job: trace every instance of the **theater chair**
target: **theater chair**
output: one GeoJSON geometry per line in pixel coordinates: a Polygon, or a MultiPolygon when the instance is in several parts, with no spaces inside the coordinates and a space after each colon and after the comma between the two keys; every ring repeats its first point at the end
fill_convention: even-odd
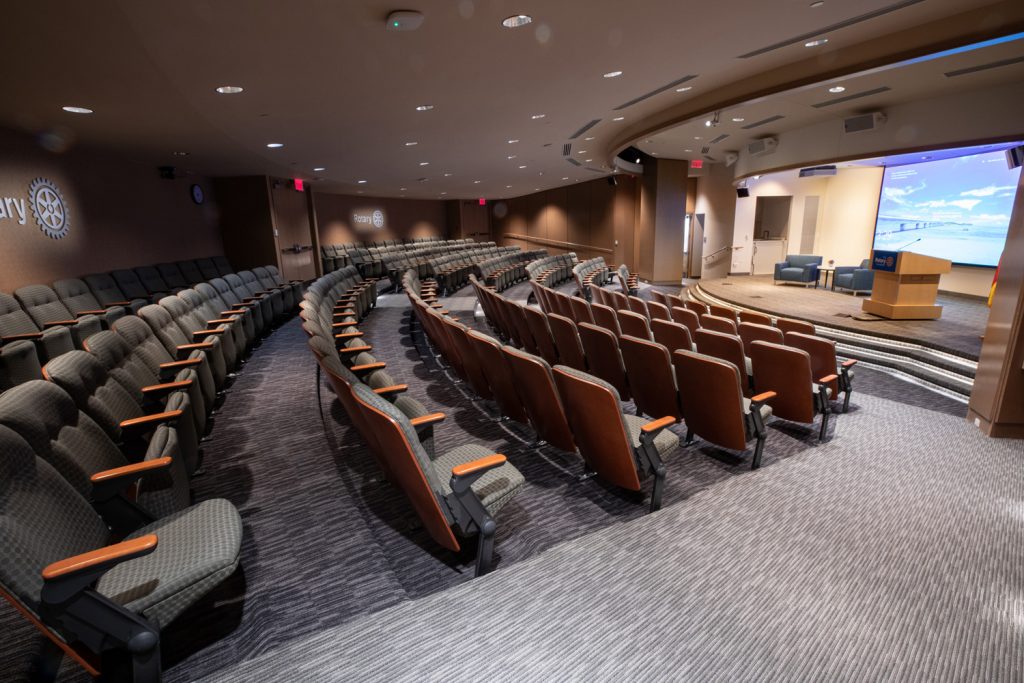
{"type": "MultiPolygon", "coordinates": [[[[405,493],[428,533],[438,544],[454,552],[460,551],[460,544],[454,532],[466,536],[477,535],[478,541],[475,575],[480,576],[488,572],[492,561],[494,535],[498,527],[494,517],[516,494],[524,483],[523,475],[502,456],[476,444],[464,444],[432,460],[420,444],[414,425],[404,414],[363,384],[353,386],[354,398],[361,410],[364,425],[376,436],[370,444],[381,449],[379,456],[388,462],[395,483],[405,493]]],[[[428,416],[435,423],[444,419],[443,412],[428,416]]]]}
{"type": "Polygon", "coordinates": [[[518,393],[516,386],[521,379],[513,375],[502,351],[502,345],[491,337],[473,330],[468,330],[467,337],[474,349],[477,361],[483,373],[501,413],[504,417],[520,423],[527,423],[529,419],[518,393]]]}
{"type": "Polygon", "coordinates": [[[134,270],[126,269],[119,269],[110,273],[118,288],[123,293],[125,298],[132,301],[140,299],[149,302],[154,302],[163,296],[167,296],[167,292],[159,292],[151,294],[134,270]]]}
{"type": "Polygon", "coordinates": [[[542,358],[525,353],[505,345],[501,351],[516,382],[515,386],[521,404],[538,439],[537,446],[548,444],[566,452],[576,452],[576,446],[559,397],[554,382],[551,366],[542,358]]]}
{"type": "Polygon", "coordinates": [[[235,272],[230,263],[225,256],[221,255],[211,257],[211,260],[220,277],[224,277],[235,272]]]}
{"type": "Polygon", "coordinates": [[[772,327],[772,320],[770,316],[758,312],[746,310],[740,310],[738,315],[741,323],[743,322],[772,327]]]}
{"type": "Polygon", "coordinates": [[[617,310],[616,314],[621,335],[628,335],[648,340],[652,339],[649,323],[647,317],[631,311],[617,310]]]}
{"type": "Polygon", "coordinates": [[[87,314],[77,317],[69,311],[59,299],[53,290],[43,285],[28,285],[15,291],[15,296],[22,308],[33,320],[40,329],[46,329],[57,326],[68,328],[76,348],[81,348],[85,339],[103,329],[101,321],[96,315],[87,314]]]}
{"type": "Polygon", "coordinates": [[[246,349],[250,349],[258,343],[259,338],[252,310],[242,305],[230,306],[211,283],[197,283],[192,290],[203,299],[205,307],[205,313],[216,318],[233,318],[241,327],[246,349]]]}
{"type": "Polygon", "coordinates": [[[688,328],[692,337],[700,327],[699,314],[687,308],[676,306],[671,309],[672,318],[674,322],[682,324],[688,328]]]}
{"type": "Polygon", "coordinates": [[[193,286],[205,282],[208,278],[204,277],[196,262],[191,260],[180,261],[175,264],[189,286],[193,286]]]}
{"type": "MultiPolygon", "coordinates": [[[[250,287],[236,274],[229,274],[221,278],[228,286],[243,305],[254,304],[260,307],[260,316],[263,321],[264,336],[270,333],[277,322],[273,305],[271,298],[257,293],[261,291],[258,286],[250,287]]],[[[210,282],[216,287],[215,281],[210,282]]]]}
{"type": "Polygon", "coordinates": [[[638,276],[630,274],[628,267],[622,263],[618,268],[617,273],[623,293],[634,295],[638,292],[639,281],[638,276]]]}
{"type": "Polygon", "coordinates": [[[126,314],[128,310],[125,305],[102,306],[84,281],[79,279],[64,279],[53,282],[53,291],[64,305],[72,314],[76,318],[86,315],[94,315],[98,317],[103,325],[104,329],[109,329],[111,325],[126,314]]]}
{"type": "Polygon", "coordinates": [[[678,422],[682,417],[680,406],[680,396],[676,384],[669,349],[663,345],[630,335],[622,335],[618,341],[629,384],[638,415],[645,415],[654,418],[670,415],[678,422]]]}
{"type": "Polygon", "coordinates": [[[666,321],[671,321],[672,319],[670,311],[668,307],[662,303],[654,301],[648,301],[646,304],[648,313],[651,321],[658,319],[666,321]]]}
{"type": "Polygon", "coordinates": [[[587,365],[585,354],[580,338],[577,325],[569,318],[553,313],[548,315],[548,322],[557,352],[560,364],[576,368],[582,371],[586,371],[587,365]]]}
{"type": "MultiPolygon", "coordinates": [[[[192,370],[196,375],[201,402],[191,390],[194,406],[202,405],[205,410],[194,409],[194,413],[212,414],[217,400],[216,385],[204,351],[200,348],[189,350],[173,355],[164,345],[149,325],[142,318],[131,316],[124,318],[116,323],[112,331],[122,338],[131,349],[133,357],[141,358],[150,372],[156,373],[160,382],[176,381],[182,369],[192,370]]],[[[105,336],[101,333],[90,340],[89,350],[97,355],[103,361],[104,355],[105,336]]],[[[197,418],[197,429],[199,434],[204,434],[206,429],[205,420],[202,426],[197,418]]],[[[181,379],[191,379],[187,374],[181,379]]]]}
{"type": "Polygon", "coordinates": [[[714,331],[702,328],[694,336],[697,352],[731,363],[736,366],[743,376],[747,378],[746,386],[749,388],[753,386],[752,380],[752,360],[746,356],[742,342],[739,336],[714,331]]]}
{"type": "Polygon", "coordinates": [[[660,509],[666,471],[664,460],[678,448],[679,438],[666,428],[675,423],[676,418],[670,415],[649,422],[637,416],[622,413],[620,396],[614,387],[601,379],[565,366],[556,366],[553,371],[555,380],[575,442],[589,469],[606,481],[627,490],[641,491],[641,476],[652,475],[654,480],[651,496],[650,512],[660,509]]]}
{"type": "Polygon", "coordinates": [[[135,298],[129,297],[121,290],[112,276],[104,273],[84,276],[83,278],[102,308],[106,309],[112,307],[121,306],[129,308],[134,315],[140,308],[150,303],[148,297],[135,298]]]}
{"type": "MultiPolygon", "coordinates": [[[[132,659],[134,679],[137,683],[155,682],[161,678],[160,631],[236,570],[244,530],[236,509],[226,500],[209,500],[136,529],[125,537],[112,537],[107,524],[52,466],[36,455],[28,441],[6,427],[0,427],[0,466],[7,488],[20,494],[0,498],[0,594],[50,640],[42,670],[56,672],[61,652],[67,655],[94,676],[100,675],[99,655],[106,650],[127,649],[132,659]]],[[[140,463],[132,467],[103,472],[95,487],[112,496],[131,488],[148,466],[140,463]]]]}
{"type": "Polygon", "coordinates": [[[717,445],[737,451],[745,451],[750,439],[756,441],[751,470],[760,467],[766,435],[765,421],[772,413],[772,407],[766,403],[777,395],[772,391],[765,391],[749,399],[744,396],[742,379],[735,365],[698,353],[679,350],[671,354],[678,386],[700,387],[700,391],[688,395],[689,400],[682,400],[682,415],[687,427],[686,443],[690,444],[694,435],[717,445]]]}
{"type": "Polygon", "coordinates": [[[275,289],[266,289],[259,281],[252,271],[244,270],[236,274],[253,297],[262,297],[269,300],[273,318],[276,322],[280,322],[285,318],[286,308],[283,291],[275,289]]]}
{"type": "Polygon", "coordinates": [[[80,410],[88,415],[119,445],[128,457],[143,450],[143,446],[156,426],[166,424],[175,429],[180,450],[180,462],[174,468],[189,478],[199,467],[198,439],[194,412],[203,406],[193,407],[188,391],[192,384],[190,380],[148,384],[142,387],[126,386],[109,374],[103,364],[94,354],[83,351],[75,351],[50,361],[43,369],[43,376],[63,389],[73,399],[80,410]]]}
{"type": "Polygon", "coordinates": [[[687,327],[678,323],[659,320],[656,319],[651,322],[652,332],[655,342],[664,346],[668,349],[670,353],[678,349],[690,351],[695,349],[690,333],[687,327]]]}
{"type": "Polygon", "coordinates": [[[796,255],[792,254],[786,256],[786,260],[775,264],[773,282],[777,284],[782,283],[792,283],[805,285],[816,284],[818,280],[818,268],[822,265],[823,257],[811,255],[796,255]]]}
{"type": "MultiPolygon", "coordinates": [[[[138,315],[150,328],[163,345],[169,355],[177,360],[187,359],[193,351],[199,350],[204,353],[205,365],[209,368],[216,391],[220,392],[226,381],[228,373],[219,338],[211,336],[197,339],[184,332],[165,308],[159,305],[151,304],[141,309],[138,315]]],[[[120,327],[116,324],[115,329],[120,327]]]]}
{"type": "MultiPolygon", "coordinates": [[[[501,302],[499,306],[503,308],[514,332],[520,343],[522,348],[528,352],[537,355],[541,354],[540,344],[534,336],[529,324],[525,306],[500,297],[501,302]]],[[[550,335],[547,340],[550,344],[550,335]]]]}
{"type": "Polygon", "coordinates": [[[810,335],[815,335],[815,326],[811,323],[799,320],[784,318],[778,318],[776,322],[776,327],[785,334],[793,332],[810,335]]]}
{"type": "Polygon", "coordinates": [[[785,345],[803,350],[809,355],[811,364],[811,372],[814,377],[836,376],[835,380],[827,384],[832,395],[836,395],[840,392],[844,393],[843,412],[847,413],[852,390],[853,366],[857,364],[857,360],[851,359],[844,361],[840,366],[837,360],[834,341],[815,336],[803,334],[798,332],[787,332],[785,336],[785,345]]]}
{"type": "Polygon", "coordinates": [[[644,300],[636,296],[628,296],[627,299],[628,309],[618,309],[621,310],[628,310],[642,316],[647,319],[650,318],[646,303],[644,300]]]}
{"type": "Polygon", "coordinates": [[[279,283],[266,267],[254,267],[251,272],[266,292],[278,291],[282,294],[285,313],[292,311],[296,307],[298,302],[301,298],[301,286],[287,283],[283,284],[279,283]]]}
{"type": "Polygon", "coordinates": [[[838,378],[834,373],[813,379],[810,356],[803,350],[766,342],[756,341],[751,344],[751,358],[753,365],[755,386],[769,388],[778,395],[772,399],[773,412],[777,417],[799,423],[813,424],[816,415],[821,415],[820,441],[826,437],[830,411],[831,390],[827,386],[838,378]]]}
{"type": "Polygon", "coordinates": [[[263,267],[269,275],[272,280],[280,287],[291,287],[294,293],[295,305],[301,300],[303,292],[303,281],[299,280],[293,280],[289,281],[284,279],[277,267],[273,265],[268,265],[263,267]]]}
{"type": "Polygon", "coordinates": [[[190,284],[176,264],[172,263],[163,263],[155,265],[155,269],[171,291],[176,293],[191,286],[190,284]]]}
{"type": "Polygon", "coordinates": [[[0,346],[0,393],[16,385],[42,377],[41,366],[35,346],[31,341],[19,340],[0,346]]]}
{"type": "Polygon", "coordinates": [[[700,326],[705,329],[736,336],[738,332],[736,324],[733,319],[716,316],[711,314],[704,314],[700,316],[700,326]]]}
{"type": "Polygon", "coordinates": [[[569,301],[573,315],[572,318],[577,323],[583,322],[594,323],[593,315],[590,309],[590,304],[585,300],[579,297],[570,297],[569,301]]]}
{"type": "Polygon", "coordinates": [[[258,301],[246,303],[224,279],[218,277],[210,280],[208,284],[215,289],[218,295],[226,306],[225,311],[242,310],[247,310],[251,318],[254,331],[257,338],[261,338],[270,332],[270,321],[265,321],[263,317],[263,309],[258,301]]]}
{"type": "Polygon", "coordinates": [[[31,359],[26,356],[28,347],[23,344],[16,345],[17,342],[30,342],[34,347],[39,364],[74,349],[74,341],[68,327],[52,326],[42,330],[21,307],[17,300],[10,295],[0,292],[0,353],[6,357],[12,368],[22,367],[25,362],[31,363],[31,359]]]}
{"type": "Polygon", "coordinates": [[[709,313],[714,316],[731,320],[734,324],[738,324],[737,313],[735,309],[729,307],[712,304],[709,304],[709,313]]]}
{"type": "Polygon", "coordinates": [[[691,299],[683,301],[683,307],[695,313],[700,316],[710,313],[708,306],[702,302],[691,299]]]}
{"type": "Polygon", "coordinates": [[[784,336],[782,331],[774,327],[746,322],[741,322],[738,329],[739,335],[743,345],[744,353],[749,357],[751,343],[755,341],[763,341],[778,344],[784,344],[784,336]]]}
{"type": "Polygon", "coordinates": [[[558,363],[557,347],[555,346],[553,334],[546,315],[541,311],[528,306],[523,306],[523,312],[532,335],[537,345],[538,353],[547,363],[553,365],[558,363]]]}
{"type": "Polygon", "coordinates": [[[200,315],[190,307],[189,303],[177,296],[172,295],[163,298],[157,303],[169,313],[183,334],[195,342],[199,342],[216,340],[219,350],[222,355],[226,372],[226,377],[230,378],[239,358],[239,350],[236,346],[234,337],[230,326],[215,320],[212,324],[208,324],[204,317],[200,315]]]}
{"type": "Polygon", "coordinates": [[[204,280],[210,281],[216,278],[221,278],[222,276],[216,265],[211,258],[202,258],[194,260],[202,275],[204,280]]]}
{"type": "Polygon", "coordinates": [[[134,271],[140,281],[147,290],[151,298],[158,299],[170,295],[177,294],[183,287],[175,287],[166,282],[155,267],[151,266],[142,266],[134,269],[134,271]]]}
{"type": "Polygon", "coordinates": [[[445,317],[441,318],[451,339],[453,348],[461,364],[465,379],[475,394],[482,399],[489,400],[493,399],[493,394],[473,345],[468,336],[468,328],[460,322],[452,321],[445,317]]]}
{"type": "Polygon", "coordinates": [[[193,319],[211,330],[224,327],[229,330],[236,357],[236,363],[242,363],[246,353],[254,343],[254,339],[247,334],[242,315],[235,311],[230,311],[226,314],[222,313],[224,309],[206,298],[195,289],[184,289],[176,296],[189,307],[193,319]]]}
{"type": "Polygon", "coordinates": [[[617,337],[622,335],[616,311],[605,305],[596,303],[591,305],[592,314],[594,318],[595,325],[609,330],[617,337]]]}
{"type": "Polygon", "coordinates": [[[668,311],[674,306],[681,305],[682,301],[679,295],[672,295],[664,292],[656,288],[651,288],[651,293],[654,301],[663,305],[668,311]]]}
{"type": "Polygon", "coordinates": [[[607,304],[614,310],[630,310],[628,297],[623,293],[616,291],[606,291],[607,297],[612,300],[613,304],[607,304]]]}
{"type": "Polygon", "coordinates": [[[587,366],[586,371],[600,378],[614,387],[623,400],[629,400],[631,395],[616,337],[611,331],[584,323],[578,326],[579,338],[583,348],[587,366]]]}
{"type": "Polygon", "coordinates": [[[127,533],[142,525],[185,509],[190,503],[188,479],[181,460],[177,435],[173,428],[165,424],[150,424],[150,439],[133,444],[135,449],[126,455],[94,420],[76,404],[75,400],[56,384],[39,380],[25,383],[0,395],[0,425],[13,431],[30,444],[35,454],[53,466],[83,498],[91,503],[116,532],[127,533]]]}

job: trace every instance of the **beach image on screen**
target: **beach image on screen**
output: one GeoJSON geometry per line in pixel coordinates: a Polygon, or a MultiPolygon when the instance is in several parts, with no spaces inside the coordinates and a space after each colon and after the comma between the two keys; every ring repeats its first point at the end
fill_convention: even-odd
{"type": "Polygon", "coordinates": [[[1006,239],[1020,168],[1009,170],[1004,152],[993,152],[885,168],[875,231],[874,248],[881,250],[905,250],[950,260],[955,263],[988,266],[997,266],[1006,239]]]}

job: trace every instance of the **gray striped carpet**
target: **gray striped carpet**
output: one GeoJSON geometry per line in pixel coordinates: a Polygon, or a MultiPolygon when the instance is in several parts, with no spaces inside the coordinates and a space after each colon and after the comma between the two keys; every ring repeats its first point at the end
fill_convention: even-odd
{"type": "MultiPolygon", "coordinates": [[[[218,416],[211,440],[206,443],[207,474],[194,480],[197,500],[225,496],[239,507],[247,529],[240,571],[166,631],[163,639],[167,681],[196,680],[293,644],[297,647],[316,634],[345,628],[379,611],[450,594],[448,589],[470,582],[473,548],[458,556],[438,549],[418,525],[403,497],[379,479],[372,459],[355,436],[329,390],[323,392],[326,420],[321,422],[317,408],[313,360],[296,320],[275,332],[245,366],[218,416]]],[[[386,296],[362,326],[375,352],[428,408],[449,414],[438,430],[437,447],[440,453],[470,440],[504,453],[524,473],[528,485],[501,513],[496,544],[496,578],[554,553],[550,562],[593,536],[629,524],[647,524],[646,507],[637,497],[606,487],[596,480],[577,481],[582,468],[576,455],[527,448],[531,438],[528,429],[492,420],[493,407],[477,400],[421,355],[424,349],[413,340],[403,296],[386,296]]],[[[962,405],[878,373],[860,372],[850,413],[836,418],[829,443],[818,447],[814,429],[777,421],[771,428],[762,471],[752,474],[747,459],[700,444],[680,452],[669,465],[665,512],[720,496],[732,507],[732,485],[772,472],[797,490],[818,485],[804,480],[805,469],[824,475],[832,469],[833,449],[863,450],[878,437],[877,427],[897,428],[907,435],[936,424],[961,425],[962,405]],[[885,395],[926,409],[894,414],[885,395]]],[[[22,679],[35,641],[32,631],[5,605],[0,605],[0,679],[22,679]]],[[[814,528],[818,497],[788,512],[814,528]]],[[[649,555],[677,532],[669,529],[644,533],[649,555]]],[[[474,299],[461,292],[449,303],[463,305],[462,320],[471,322],[474,299]]],[[[630,566],[621,565],[615,570],[631,581],[638,577],[630,566]]],[[[67,666],[63,680],[85,680],[81,673],[67,666]]],[[[265,680],[296,678],[279,671],[265,680]]],[[[907,451],[908,464],[917,466],[918,455],[907,451]]],[[[760,565],[743,567],[754,578],[760,565]]],[[[764,561],[780,561],[775,550],[764,561]]]]}

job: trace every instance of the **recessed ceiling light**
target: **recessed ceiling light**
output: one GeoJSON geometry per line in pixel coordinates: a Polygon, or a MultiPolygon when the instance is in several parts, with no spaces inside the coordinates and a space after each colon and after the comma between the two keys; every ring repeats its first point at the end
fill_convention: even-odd
{"type": "Polygon", "coordinates": [[[221,86],[216,88],[216,92],[222,94],[237,94],[243,92],[244,88],[237,86],[221,86]]]}
{"type": "Polygon", "coordinates": [[[604,79],[605,78],[614,78],[622,75],[623,71],[613,71],[603,74],[604,79]]]}
{"type": "Polygon", "coordinates": [[[359,184],[366,184],[367,182],[368,181],[364,179],[361,179],[357,180],[358,185],[359,184]]]}
{"type": "Polygon", "coordinates": [[[407,188],[405,187],[399,187],[400,191],[407,191],[407,188]]]}
{"type": "Polygon", "coordinates": [[[761,178],[761,175],[756,175],[752,176],[754,180],[757,180],[761,178]]]}
{"type": "Polygon", "coordinates": [[[677,88],[675,91],[678,93],[684,92],[688,91],[692,89],[692,86],[682,86],[684,87],[677,88]]]}
{"type": "Polygon", "coordinates": [[[447,194],[447,192],[441,192],[440,195],[443,196],[447,194]]]}
{"type": "Polygon", "coordinates": [[[313,168],[314,173],[315,172],[321,172],[326,170],[326,168],[324,167],[317,167],[313,168]]]}
{"type": "Polygon", "coordinates": [[[592,162],[592,159],[587,159],[586,158],[585,163],[589,163],[592,162]]]}
{"type": "Polygon", "coordinates": [[[689,153],[693,151],[690,149],[684,149],[684,152],[689,153]]]}
{"type": "Polygon", "coordinates": [[[416,107],[416,111],[423,112],[431,110],[434,108],[434,105],[420,105],[416,107]]]}
{"type": "Polygon", "coordinates": [[[528,15],[520,14],[507,17],[501,22],[504,27],[509,28],[517,28],[528,24],[532,22],[532,17],[528,15]]]}
{"type": "Polygon", "coordinates": [[[743,117],[733,117],[732,120],[734,122],[740,123],[738,122],[742,122],[746,119],[743,117]]]}
{"type": "Polygon", "coordinates": [[[185,157],[183,156],[188,156],[190,153],[186,151],[176,151],[172,153],[174,156],[185,157]]]}
{"type": "Polygon", "coordinates": [[[268,143],[266,146],[269,148],[274,148],[272,149],[280,148],[284,146],[283,143],[268,143]]]}
{"type": "Polygon", "coordinates": [[[694,136],[694,139],[697,140],[701,140],[702,138],[702,136],[694,136]]]}
{"type": "Polygon", "coordinates": [[[516,156],[518,155],[508,155],[507,158],[508,160],[512,160],[518,157],[516,156]]]}
{"type": "Polygon", "coordinates": [[[585,154],[586,152],[586,150],[580,150],[576,153],[581,154],[585,154]]]}
{"type": "Polygon", "coordinates": [[[592,136],[585,138],[585,141],[590,141],[594,139],[594,137],[592,136]]]}
{"type": "Polygon", "coordinates": [[[829,93],[841,93],[845,91],[847,89],[843,86],[835,86],[828,89],[829,93]]]}
{"type": "Polygon", "coordinates": [[[524,169],[528,167],[525,165],[521,165],[520,164],[519,169],[524,169]]]}
{"type": "Polygon", "coordinates": [[[514,144],[519,142],[519,139],[510,139],[506,142],[508,142],[508,144],[514,144]]]}
{"type": "Polygon", "coordinates": [[[624,120],[625,117],[624,116],[621,116],[613,118],[613,121],[617,122],[620,121],[624,120]]]}
{"type": "Polygon", "coordinates": [[[506,189],[511,189],[512,187],[512,185],[506,185],[506,189]]]}
{"type": "Polygon", "coordinates": [[[543,114],[535,114],[530,116],[532,120],[536,120],[544,118],[547,115],[543,114]]]}
{"type": "Polygon", "coordinates": [[[62,109],[66,112],[78,114],[92,114],[93,110],[88,108],[76,106],[63,106],[62,109]]]}
{"type": "Polygon", "coordinates": [[[443,174],[444,177],[451,177],[452,175],[452,173],[448,172],[443,174]]]}
{"type": "Polygon", "coordinates": [[[419,165],[421,166],[425,166],[429,165],[429,162],[420,162],[419,165]]]}
{"type": "Polygon", "coordinates": [[[818,8],[822,7],[825,3],[824,4],[824,0],[817,0],[808,5],[812,8],[818,8]]]}
{"type": "Polygon", "coordinates": [[[562,180],[565,181],[569,180],[569,178],[567,177],[563,177],[562,180]]]}
{"type": "Polygon", "coordinates": [[[409,141],[405,143],[405,146],[409,147],[417,145],[419,143],[416,141],[409,141]]]}
{"type": "Polygon", "coordinates": [[[479,184],[482,182],[479,180],[474,180],[473,183],[475,184],[479,184]]]}
{"type": "Polygon", "coordinates": [[[809,47],[808,48],[820,46],[826,44],[829,40],[826,38],[822,38],[820,39],[812,40],[805,43],[805,47],[809,47]]]}

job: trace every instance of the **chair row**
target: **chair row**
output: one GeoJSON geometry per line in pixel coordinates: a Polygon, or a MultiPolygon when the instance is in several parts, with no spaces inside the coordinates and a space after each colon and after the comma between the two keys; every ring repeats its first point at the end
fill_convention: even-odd
{"type": "MultiPolygon", "coordinates": [[[[386,262],[406,255],[441,246],[455,248],[472,244],[473,240],[443,240],[433,237],[417,238],[403,242],[391,239],[373,242],[351,243],[321,246],[321,256],[324,273],[329,273],[347,265],[355,265],[364,277],[381,277],[388,274],[386,262]]],[[[398,273],[391,279],[395,285],[402,274],[398,273]]]]}
{"type": "Polygon", "coordinates": [[[514,247],[503,254],[477,263],[476,276],[484,283],[495,287],[497,291],[503,291],[513,285],[528,279],[526,265],[530,262],[546,255],[546,251],[542,250],[520,251],[518,247],[514,247]]]}
{"type": "Polygon", "coordinates": [[[543,257],[529,263],[526,268],[530,279],[546,286],[552,286],[567,281],[573,277],[573,268],[578,261],[576,254],[570,251],[570,253],[543,257]]]}
{"type": "Polygon", "coordinates": [[[590,291],[591,284],[596,284],[599,288],[608,282],[611,276],[611,272],[604,260],[604,257],[597,257],[577,263],[572,269],[575,280],[582,296],[589,300],[591,296],[590,291]]]}

